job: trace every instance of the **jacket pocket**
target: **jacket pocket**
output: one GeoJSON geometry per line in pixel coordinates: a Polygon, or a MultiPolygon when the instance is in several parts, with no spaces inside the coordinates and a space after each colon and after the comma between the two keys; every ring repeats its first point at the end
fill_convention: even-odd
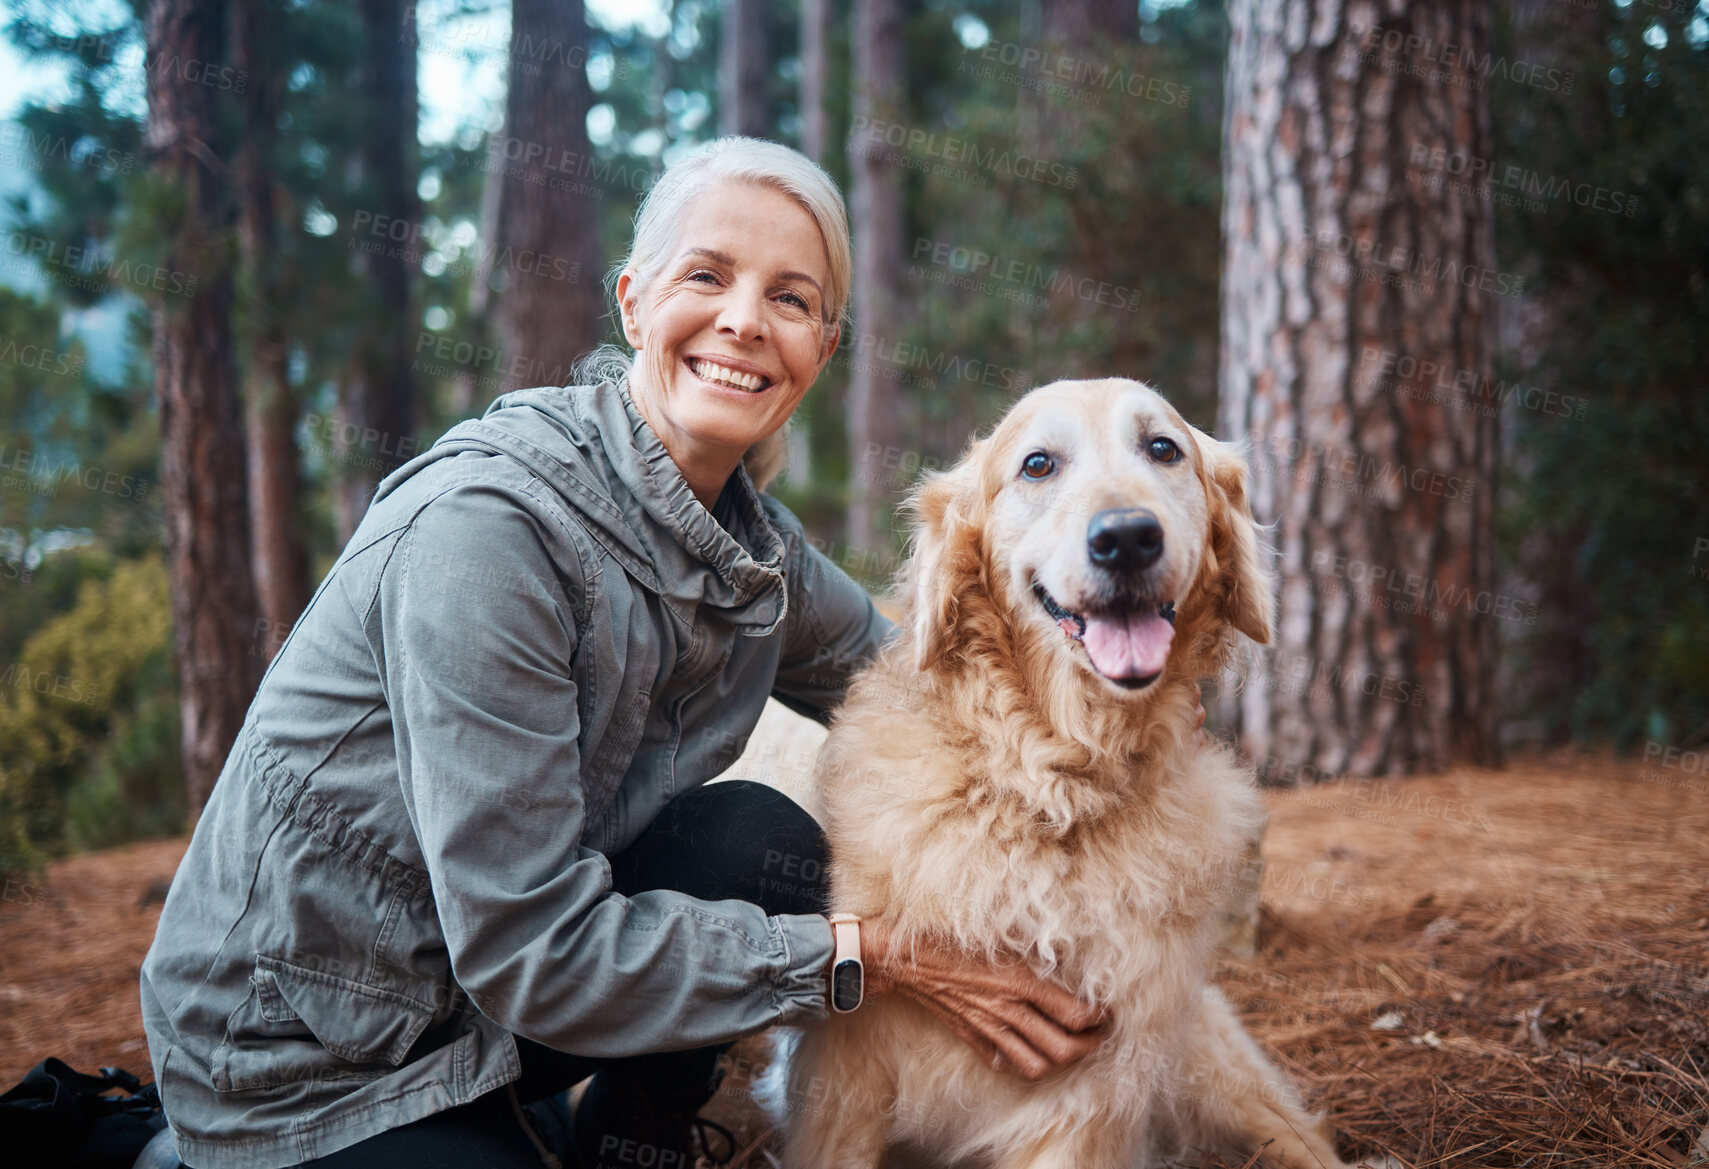
{"type": "Polygon", "coordinates": [[[634,758],[642,739],[650,704],[650,687],[628,688],[621,690],[610,720],[593,755],[584,762],[581,777],[585,823],[590,826],[598,823],[604,817],[634,758]]]}
{"type": "Polygon", "coordinates": [[[250,979],[250,991],[228,1018],[225,1037],[209,1059],[214,1087],[223,1091],[276,1087],[294,1083],[374,1079],[402,1063],[435,1014],[432,1005],[401,994],[259,955],[250,979]]]}

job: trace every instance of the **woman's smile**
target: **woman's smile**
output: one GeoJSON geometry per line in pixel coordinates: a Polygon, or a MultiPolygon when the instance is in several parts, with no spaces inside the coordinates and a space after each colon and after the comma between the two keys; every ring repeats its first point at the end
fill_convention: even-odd
{"type": "Polygon", "coordinates": [[[776,384],[773,378],[744,361],[726,357],[707,357],[691,356],[683,360],[694,375],[714,388],[734,390],[750,396],[763,392],[776,384]]]}

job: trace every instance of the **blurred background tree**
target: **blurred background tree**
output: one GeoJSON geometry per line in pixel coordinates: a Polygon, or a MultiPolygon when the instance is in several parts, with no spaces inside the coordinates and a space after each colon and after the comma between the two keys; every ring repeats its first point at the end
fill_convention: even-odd
{"type": "MultiPolygon", "coordinates": [[[[811,149],[852,198],[865,283],[890,290],[862,308],[793,425],[788,468],[773,488],[830,556],[873,588],[885,585],[903,543],[893,509],[922,469],[949,463],[1027,387],[1060,377],[1116,373],[1153,381],[1201,428],[1216,427],[1222,342],[1224,94],[1230,25],[1223,4],[920,0],[895,7],[885,47],[902,72],[882,111],[855,105],[874,46],[852,7],[813,0],[661,0],[627,9],[457,0],[216,4],[224,32],[196,64],[148,69],[143,0],[19,0],[8,9],[6,39],[39,81],[4,126],[7,251],[0,270],[0,672],[0,869],[58,852],[181,827],[217,750],[181,764],[180,677],[224,687],[238,710],[383,472],[510,388],[564,381],[574,352],[616,336],[598,282],[624,252],[636,203],[666,162],[730,125],[811,149]],[[186,205],[147,147],[149,84],[163,73],[202,92],[215,123],[189,156],[221,167],[218,249],[194,274],[233,271],[226,393],[248,420],[232,474],[248,485],[249,560],[205,581],[252,580],[256,601],[220,604],[227,656],[196,666],[173,636],[160,483],[188,466],[162,453],[155,316],[195,300],[152,285],[186,205]],[[893,227],[864,221],[866,183],[893,192],[893,227]],[[524,251],[576,265],[573,281],[518,260],[524,251]]],[[[1495,7],[1490,53],[1573,75],[1566,89],[1485,78],[1494,164],[1565,181],[1569,194],[1506,202],[1485,177],[1482,206],[1494,209],[1496,269],[1525,277],[1525,295],[1498,304],[1492,358],[1473,374],[1500,420],[1497,592],[1522,599],[1522,619],[1498,620],[1479,667],[1499,669],[1499,735],[1508,745],[1704,743],[1709,729],[1709,406],[1699,362],[1709,313],[1709,155],[1709,24],[1700,6],[1514,1],[1495,7]],[[1631,213],[1580,206],[1569,191],[1587,186],[1629,194],[1631,213]],[[1573,401],[1565,416],[1531,404],[1547,394],[1573,401]]],[[[1384,20],[1404,21],[1415,6],[1389,2],[1384,20]]],[[[1401,159],[1408,183],[1433,175],[1401,159]]]]}

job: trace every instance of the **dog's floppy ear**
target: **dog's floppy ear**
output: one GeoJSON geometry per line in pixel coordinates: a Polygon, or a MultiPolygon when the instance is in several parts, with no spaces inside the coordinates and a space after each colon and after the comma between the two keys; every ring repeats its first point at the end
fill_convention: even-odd
{"type": "Polygon", "coordinates": [[[923,476],[904,504],[914,519],[913,547],[904,594],[916,652],[915,668],[924,671],[938,664],[958,640],[957,625],[966,591],[980,580],[981,572],[980,551],[983,503],[976,467],[981,444],[977,444],[955,468],[923,476]]]}
{"type": "Polygon", "coordinates": [[[1248,472],[1240,446],[1222,443],[1194,429],[1193,436],[1203,456],[1207,498],[1210,510],[1209,552],[1214,559],[1206,585],[1223,616],[1234,629],[1261,644],[1270,643],[1276,613],[1270,574],[1265,567],[1258,526],[1250,509],[1247,491],[1248,472]]]}

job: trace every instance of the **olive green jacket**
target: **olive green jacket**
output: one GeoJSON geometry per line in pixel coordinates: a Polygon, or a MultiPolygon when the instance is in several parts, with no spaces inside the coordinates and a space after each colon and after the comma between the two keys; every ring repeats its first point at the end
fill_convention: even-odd
{"type": "Polygon", "coordinates": [[[500,1087],[520,1075],[515,1036],[591,1057],[705,1046],[823,1013],[832,931],[818,915],[769,915],[746,901],[706,902],[671,891],[615,895],[607,855],[623,850],[673,797],[715,777],[739,755],[769,695],[822,722],[891,628],[862,589],[807,542],[799,521],[738,469],[708,513],[622,387],[607,385],[512,392],[391,475],[266,674],[177,874],[141,974],[141,1000],[155,1075],[184,1160],[200,1169],[273,1169],[317,1157],[500,1087]]]}

